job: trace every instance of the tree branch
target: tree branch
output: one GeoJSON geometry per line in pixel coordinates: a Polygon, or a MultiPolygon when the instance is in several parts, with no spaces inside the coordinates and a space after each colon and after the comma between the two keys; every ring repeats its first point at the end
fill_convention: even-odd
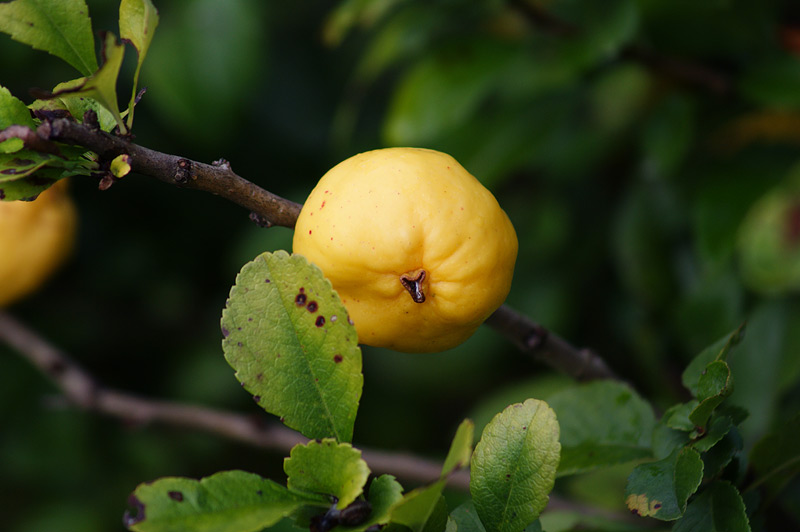
{"type": "MultiPolygon", "coordinates": [[[[36,334],[6,312],[0,310],[0,339],[15,350],[48,377],[63,394],[68,403],[85,410],[107,415],[137,424],[163,423],[167,425],[204,431],[261,448],[287,453],[297,444],[309,441],[300,434],[280,424],[264,422],[259,416],[241,414],[175,402],[147,399],[103,386],[67,355],[36,334]]],[[[411,481],[425,483],[438,479],[441,472],[441,463],[410,454],[361,449],[363,457],[375,473],[390,473],[411,481]]],[[[454,473],[449,480],[450,485],[462,489],[469,489],[469,471],[462,470],[454,473]]]]}
{"type": "Polygon", "coordinates": [[[265,226],[275,225],[293,228],[300,211],[301,205],[273,194],[234,173],[229,163],[221,161],[211,165],[149,149],[97,129],[94,129],[65,118],[42,122],[36,133],[43,139],[79,145],[97,153],[101,160],[110,160],[124,153],[130,155],[132,171],[181,187],[209,192],[234,202],[257,214],[265,226]]]}
{"type": "Polygon", "coordinates": [[[486,324],[514,342],[521,351],[530,354],[554,368],[578,380],[611,379],[619,380],[618,376],[610,369],[602,358],[589,349],[577,349],[561,338],[528,318],[505,305],[503,305],[487,319],[486,324]]]}

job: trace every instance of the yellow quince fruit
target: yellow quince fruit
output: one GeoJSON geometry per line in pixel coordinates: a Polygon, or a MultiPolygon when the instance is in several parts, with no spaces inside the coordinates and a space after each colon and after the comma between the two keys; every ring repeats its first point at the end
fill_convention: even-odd
{"type": "Polygon", "coordinates": [[[340,163],[323,176],[306,201],[297,221],[292,249],[318,266],[339,294],[357,330],[360,343],[407,352],[435,352],[452,348],[469,338],[483,321],[503,303],[510,289],[518,247],[516,233],[509,219],[492,194],[451,156],[433,150],[413,148],[389,148],[362,153],[340,163]]]}
{"type": "Polygon", "coordinates": [[[62,180],[43,192],[33,201],[0,201],[0,307],[4,307],[34,291],[59,267],[72,248],[74,242],[77,223],[76,209],[67,192],[67,180],[62,180]]]}

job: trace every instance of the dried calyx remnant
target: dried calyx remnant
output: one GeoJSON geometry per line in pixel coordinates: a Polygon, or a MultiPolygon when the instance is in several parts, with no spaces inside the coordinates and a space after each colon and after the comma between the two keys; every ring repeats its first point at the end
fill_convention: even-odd
{"type": "Polygon", "coordinates": [[[400,276],[400,281],[403,286],[409,293],[415,303],[422,303],[426,300],[423,288],[423,283],[426,277],[426,270],[420,269],[407,273],[400,276]]]}

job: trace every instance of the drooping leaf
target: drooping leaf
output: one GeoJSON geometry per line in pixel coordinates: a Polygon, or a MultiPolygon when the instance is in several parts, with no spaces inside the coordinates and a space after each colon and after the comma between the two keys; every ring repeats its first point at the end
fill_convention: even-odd
{"type": "Polygon", "coordinates": [[[742,498],[737,489],[729,482],[717,481],[704,490],[689,504],[683,517],[673,526],[673,532],[750,532],[751,529],[742,498]]]}
{"type": "Polygon", "coordinates": [[[71,115],[77,122],[83,122],[86,111],[93,111],[97,116],[99,126],[104,131],[111,131],[116,124],[113,114],[96,100],[91,97],[70,93],[71,90],[81,86],[85,81],[85,77],[60,83],[53,88],[52,93],[59,96],[46,99],[36,99],[29,107],[36,115],[54,116],[71,115]]]}
{"type": "Polygon", "coordinates": [[[407,527],[414,532],[424,532],[430,528],[429,522],[437,515],[437,507],[444,502],[442,493],[446,480],[439,480],[433,484],[416,489],[404,495],[402,499],[393,505],[390,514],[390,521],[407,527]]]}
{"type": "Polygon", "coordinates": [[[361,456],[361,451],[355,449],[348,443],[338,443],[331,438],[318,441],[313,440],[304,445],[296,445],[291,451],[290,456],[284,460],[284,469],[288,477],[287,484],[291,489],[336,497],[339,510],[345,508],[361,494],[371,471],[361,456]]]}
{"type": "Polygon", "coordinates": [[[485,529],[472,502],[468,501],[455,509],[451,512],[450,516],[454,523],[455,523],[457,532],[485,532],[485,529]]]}
{"type": "Polygon", "coordinates": [[[415,532],[435,532],[431,529],[444,529],[446,522],[446,511],[442,515],[442,506],[444,502],[442,494],[448,476],[457,469],[468,466],[473,439],[474,425],[471,420],[464,420],[459,426],[453,439],[442,469],[439,480],[431,484],[416,489],[406,494],[392,506],[390,514],[391,522],[403,525],[415,532]]]}
{"type": "Polygon", "coordinates": [[[282,419],[285,424],[311,438],[333,437],[342,442],[351,440],[363,382],[361,371],[361,352],[357,345],[357,334],[341,301],[319,269],[301,256],[291,256],[284,251],[265,253],[243,267],[237,278],[222,316],[223,346],[227,362],[236,370],[236,377],[261,407],[282,419]]]}
{"type": "Polygon", "coordinates": [[[87,6],[83,0],[61,0],[57,2],[46,0],[16,0],[0,4],[0,31],[9,34],[13,39],[61,58],[77,69],[85,77],[97,71],[97,61],[95,55],[94,40],[87,6]]]}
{"type": "Polygon", "coordinates": [[[110,32],[106,32],[102,45],[102,54],[105,60],[102,66],[90,77],[73,80],[56,92],[52,93],[49,97],[60,97],[66,95],[91,97],[99,103],[112,114],[121,132],[126,134],[127,130],[120,113],[117,99],[116,86],[124,54],[124,46],[118,42],[116,36],[110,32]]]}
{"type": "Polygon", "coordinates": [[[370,485],[367,499],[372,508],[369,518],[363,523],[355,527],[348,527],[348,532],[362,532],[369,528],[376,526],[383,526],[389,523],[392,507],[404,498],[402,494],[403,489],[393,476],[384,474],[373,480],[370,485]]]}
{"type": "MultiPolygon", "coordinates": [[[[0,130],[13,125],[20,125],[34,128],[35,125],[26,106],[23,102],[12,95],[8,89],[0,85],[0,130]]],[[[21,139],[9,139],[0,143],[0,153],[13,153],[22,149],[23,143],[21,139]]]]}
{"type": "Polygon", "coordinates": [[[701,378],[708,364],[714,361],[725,361],[730,350],[740,342],[743,338],[745,325],[743,323],[734,331],[720,339],[710,346],[706,348],[692,360],[683,373],[682,378],[683,385],[691,392],[693,396],[697,397],[701,378]]]}
{"type": "Polygon", "coordinates": [[[732,388],[733,384],[730,369],[727,363],[721,360],[716,360],[707,365],[698,382],[697,392],[697,396],[699,403],[692,411],[689,415],[690,421],[696,426],[701,427],[705,425],[714,410],[733,390],[732,388]]]}
{"type": "Polygon", "coordinates": [[[501,412],[486,426],[473,454],[471,469],[470,491],[476,510],[488,532],[517,532],[535,521],[546,505],[554,483],[560,455],[559,428],[555,413],[545,402],[529,398],[525,402],[511,405],[501,412]]]}
{"type": "Polygon", "coordinates": [[[133,512],[126,512],[124,521],[129,530],[140,532],[255,532],[272,525],[302,506],[309,505],[324,507],[329,503],[322,497],[296,493],[272,481],[244,471],[224,471],[199,480],[176,477],[163,478],[153,482],[139,485],[131,496],[130,503],[134,508],[133,512]]]}
{"type": "Polygon", "coordinates": [[[474,440],[474,424],[470,419],[465,419],[459,426],[453,439],[447,456],[443,464],[441,476],[443,478],[455,470],[466,467],[469,463],[472,452],[472,444],[474,440]]]}
{"type": "Polygon", "coordinates": [[[548,397],[547,402],[555,412],[560,426],[561,458],[558,475],[567,475],[641,458],[650,457],[652,433],[655,426],[655,417],[649,404],[627,385],[612,381],[599,381],[572,387],[548,397]]]}
{"type": "Polygon", "coordinates": [[[134,104],[137,92],[139,77],[142,65],[146,56],[159,21],[158,12],[150,0],[122,0],[120,4],[119,19],[120,35],[122,39],[131,42],[137,52],[137,65],[135,70],[131,98],[128,108],[127,125],[129,129],[132,125],[134,112],[134,104]]]}
{"type": "Polygon", "coordinates": [[[691,448],[677,449],[667,458],[637,466],[629,477],[625,492],[627,506],[634,513],[644,517],[648,516],[663,520],[674,520],[680,518],[685,510],[688,499],[697,489],[703,477],[703,463],[699,453],[691,448]]]}

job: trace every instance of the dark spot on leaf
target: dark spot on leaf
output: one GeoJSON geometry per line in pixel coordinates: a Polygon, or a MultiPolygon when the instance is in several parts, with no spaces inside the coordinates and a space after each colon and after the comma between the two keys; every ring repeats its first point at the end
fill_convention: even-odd
{"type": "Polygon", "coordinates": [[[662,506],[662,504],[661,503],[657,503],[653,505],[653,509],[655,509],[656,510],[661,508],[662,506]]]}
{"type": "Polygon", "coordinates": [[[135,495],[131,494],[128,499],[128,505],[134,509],[132,510],[125,510],[123,517],[123,525],[128,528],[138,523],[142,522],[145,518],[145,506],[135,495]]]}
{"type": "Polygon", "coordinates": [[[302,292],[298,294],[295,299],[295,303],[299,306],[304,306],[306,302],[307,298],[307,296],[301,291],[302,292]]]}
{"type": "Polygon", "coordinates": [[[504,475],[507,477],[505,478],[509,478],[512,476],[509,474],[504,475]]]}
{"type": "Polygon", "coordinates": [[[241,342],[237,342],[238,347],[242,347],[243,345],[243,343],[241,342]]]}
{"type": "Polygon", "coordinates": [[[257,490],[257,492],[256,492],[258,496],[262,496],[263,494],[262,490],[257,490]]]}
{"type": "Polygon", "coordinates": [[[168,494],[169,498],[179,502],[182,502],[184,497],[183,496],[182,492],[178,491],[169,491],[168,494]]]}
{"type": "Polygon", "coordinates": [[[526,430],[527,428],[528,427],[524,426],[523,425],[522,430],[526,430]]]}
{"type": "Polygon", "coordinates": [[[254,394],[253,399],[256,403],[259,403],[261,398],[260,396],[254,394]]]}
{"type": "Polygon", "coordinates": [[[315,322],[315,325],[318,327],[322,327],[325,323],[325,318],[322,316],[318,316],[315,322]]]}
{"type": "Polygon", "coordinates": [[[6,196],[4,190],[0,189],[0,200],[4,199],[6,196]]]}
{"type": "Polygon", "coordinates": [[[222,330],[223,337],[228,337],[229,335],[229,331],[224,327],[222,327],[221,332],[222,330]]]}
{"type": "Polygon", "coordinates": [[[266,280],[265,278],[265,283],[270,283],[271,281],[271,280],[267,278],[266,280]]]}
{"type": "Polygon", "coordinates": [[[0,171],[0,174],[10,175],[14,175],[15,174],[20,173],[17,169],[13,168],[10,168],[0,171]]]}
{"type": "Polygon", "coordinates": [[[639,513],[637,509],[632,509],[631,512],[634,515],[639,515],[639,513]]]}
{"type": "Polygon", "coordinates": [[[308,303],[307,308],[308,311],[313,313],[314,311],[315,313],[318,308],[318,305],[316,301],[312,301],[308,303]]]}
{"type": "Polygon", "coordinates": [[[340,364],[343,360],[343,358],[341,354],[335,354],[333,358],[334,362],[338,364],[339,362],[340,364]]]}
{"type": "Polygon", "coordinates": [[[281,422],[285,422],[285,417],[280,417],[279,419],[281,422]]]}
{"type": "Polygon", "coordinates": [[[256,375],[256,379],[259,381],[261,381],[263,378],[263,373],[259,373],[256,375]]]}

